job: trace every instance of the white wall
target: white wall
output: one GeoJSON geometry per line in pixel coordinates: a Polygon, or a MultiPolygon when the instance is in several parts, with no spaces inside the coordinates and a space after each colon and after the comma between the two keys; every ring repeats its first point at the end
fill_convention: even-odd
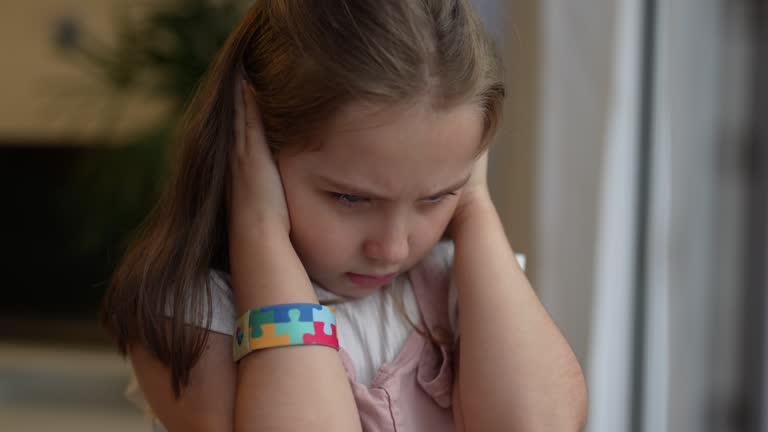
{"type": "Polygon", "coordinates": [[[541,40],[540,105],[537,117],[538,123],[537,165],[535,198],[537,287],[543,302],[572,345],[583,366],[588,363],[589,338],[593,296],[600,175],[612,79],[612,42],[614,38],[615,2],[610,0],[546,0],[541,2],[540,36],[541,40]]]}

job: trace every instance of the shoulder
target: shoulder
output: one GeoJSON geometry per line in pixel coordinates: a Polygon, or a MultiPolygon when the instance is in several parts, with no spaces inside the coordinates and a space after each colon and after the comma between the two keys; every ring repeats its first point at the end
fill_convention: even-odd
{"type": "Polygon", "coordinates": [[[454,250],[454,243],[450,240],[441,240],[414,266],[407,272],[409,280],[415,291],[423,297],[427,303],[436,303],[441,304],[445,294],[453,284],[454,250]]]}
{"type": "Polygon", "coordinates": [[[442,240],[438,242],[432,250],[428,257],[428,259],[436,260],[438,262],[446,269],[450,269],[453,267],[454,255],[454,242],[451,240],[442,240]]]}
{"type": "Polygon", "coordinates": [[[228,335],[232,334],[236,317],[236,312],[233,294],[231,288],[229,274],[221,271],[212,269],[209,273],[208,281],[211,297],[211,305],[212,309],[211,316],[210,330],[219,333],[228,335]]]}
{"type": "Polygon", "coordinates": [[[429,252],[411,271],[419,272],[432,279],[436,278],[441,279],[449,276],[453,269],[454,255],[454,244],[452,240],[440,240],[429,252]]]}
{"type": "MultiPolygon", "coordinates": [[[[426,285],[430,285],[440,293],[447,293],[447,300],[448,320],[452,331],[456,338],[458,337],[459,305],[459,294],[453,273],[455,252],[455,246],[453,240],[442,240],[436,244],[427,256],[414,269],[416,273],[420,274],[422,282],[426,285]]],[[[515,257],[518,264],[524,271],[526,266],[526,256],[516,252],[515,257]]]]}
{"type": "Polygon", "coordinates": [[[206,277],[200,282],[200,286],[196,287],[196,295],[185,298],[177,304],[172,293],[166,301],[165,316],[169,318],[176,316],[177,309],[180,305],[185,311],[184,318],[186,324],[231,336],[234,327],[236,308],[235,310],[234,297],[230,285],[230,277],[228,273],[214,269],[209,269],[206,277]]]}
{"type": "MultiPolygon", "coordinates": [[[[454,242],[449,239],[445,239],[438,242],[432,249],[419,265],[429,267],[435,270],[450,272],[453,268],[454,264],[455,248],[454,242]]],[[[522,253],[515,253],[515,258],[519,266],[525,271],[526,269],[526,255],[522,253]]]]}
{"type": "MultiPolygon", "coordinates": [[[[208,284],[210,289],[212,312],[209,330],[219,333],[232,336],[235,322],[237,318],[234,297],[231,286],[231,279],[230,274],[220,270],[212,269],[209,271],[208,284]]],[[[324,292],[320,290],[319,286],[313,283],[316,293],[321,300],[330,300],[328,299],[338,298],[329,292],[324,292]]],[[[206,322],[196,322],[192,324],[202,327],[206,327],[206,322]]],[[[203,305],[204,313],[200,315],[205,318],[207,314],[207,305],[203,305]]]]}
{"type": "MultiPolygon", "coordinates": [[[[454,259],[455,247],[454,242],[449,239],[439,241],[425,258],[425,260],[441,263],[447,268],[452,268],[454,259]]],[[[524,270],[526,266],[526,254],[522,253],[515,253],[515,258],[519,266],[524,270]]]]}

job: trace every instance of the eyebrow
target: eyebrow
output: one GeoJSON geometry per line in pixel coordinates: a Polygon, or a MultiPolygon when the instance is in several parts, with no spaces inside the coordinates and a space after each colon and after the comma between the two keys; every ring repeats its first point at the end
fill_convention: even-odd
{"type": "MultiPolygon", "coordinates": [[[[393,201],[394,199],[386,197],[373,191],[368,191],[361,187],[343,183],[318,174],[317,179],[340,192],[361,197],[385,201],[393,201]]],[[[470,180],[471,174],[457,182],[449,186],[430,194],[422,199],[427,199],[441,196],[459,189],[465,185],[470,180]]]]}

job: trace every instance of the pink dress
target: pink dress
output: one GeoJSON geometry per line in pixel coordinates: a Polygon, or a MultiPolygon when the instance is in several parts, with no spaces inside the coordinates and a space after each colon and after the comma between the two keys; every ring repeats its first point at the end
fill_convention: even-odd
{"type": "MultiPolygon", "coordinates": [[[[342,348],[340,353],[353,392],[364,431],[369,432],[390,431],[394,432],[439,431],[456,431],[452,403],[452,393],[454,373],[454,353],[451,347],[437,348],[426,338],[414,330],[396,357],[379,368],[369,386],[357,382],[351,358],[342,348]]],[[[448,304],[450,275],[445,272],[444,265],[434,260],[427,259],[410,271],[409,276],[422,317],[423,324],[427,325],[433,333],[448,334],[450,327],[448,304]]]]}

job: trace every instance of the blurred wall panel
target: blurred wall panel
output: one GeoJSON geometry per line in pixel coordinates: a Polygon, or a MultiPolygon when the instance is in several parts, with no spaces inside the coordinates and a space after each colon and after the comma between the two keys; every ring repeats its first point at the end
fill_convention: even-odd
{"type": "Polygon", "coordinates": [[[542,0],[538,23],[541,49],[537,82],[538,108],[536,113],[535,182],[534,209],[536,254],[533,258],[539,294],[548,310],[571,344],[582,365],[587,365],[594,286],[599,189],[606,132],[608,126],[613,76],[613,47],[616,36],[615,22],[618,4],[611,0],[542,0]]]}
{"type": "Polygon", "coordinates": [[[755,88],[753,104],[754,110],[752,114],[754,136],[751,143],[752,169],[751,197],[754,199],[752,217],[748,232],[754,240],[754,246],[748,253],[751,258],[749,276],[751,294],[750,299],[754,305],[751,309],[751,317],[746,330],[751,337],[745,354],[751,361],[746,364],[744,382],[749,385],[750,412],[752,416],[751,432],[768,432],[768,191],[768,0],[754,0],[753,24],[755,31],[753,40],[755,44],[753,76],[755,81],[755,88]]]}
{"type": "Polygon", "coordinates": [[[491,190],[511,244],[515,251],[526,255],[528,262],[526,272],[535,289],[537,288],[537,274],[535,241],[534,196],[536,185],[536,174],[537,116],[539,93],[540,47],[539,30],[539,12],[541,5],[540,0],[520,0],[505,3],[502,16],[504,25],[501,45],[504,67],[504,78],[507,92],[502,123],[492,150],[489,171],[491,190]]]}

